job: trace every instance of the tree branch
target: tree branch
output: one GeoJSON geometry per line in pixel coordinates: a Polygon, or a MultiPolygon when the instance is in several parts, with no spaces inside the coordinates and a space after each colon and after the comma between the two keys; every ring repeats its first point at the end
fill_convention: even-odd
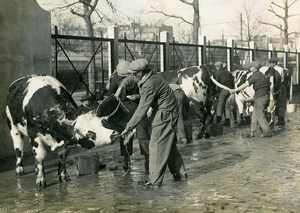
{"type": "Polygon", "coordinates": [[[71,10],[70,9],[71,13],[80,17],[84,18],[84,14],[81,14],[72,9],[71,10]]]}
{"type": "Polygon", "coordinates": [[[288,8],[292,6],[292,5],[298,1],[299,0],[294,0],[294,2],[292,2],[289,6],[288,4],[288,8]]]}
{"type": "Polygon", "coordinates": [[[288,17],[299,16],[300,14],[293,14],[289,15],[290,16],[288,17]]]}
{"type": "Polygon", "coordinates": [[[182,20],[182,21],[191,25],[193,25],[193,23],[188,21],[182,17],[181,16],[166,14],[165,12],[156,10],[152,5],[151,7],[154,11],[154,12],[162,14],[165,16],[178,19],[182,20]]]}
{"type": "Polygon", "coordinates": [[[81,3],[78,1],[73,3],[72,3],[65,6],[60,7],[56,7],[52,9],[55,10],[56,10],[68,8],[76,4],[81,3]]]}
{"type": "Polygon", "coordinates": [[[187,4],[188,5],[193,6],[193,4],[185,0],[178,0],[181,1],[183,3],[187,4]]]}
{"type": "MultiPolygon", "coordinates": [[[[272,2],[270,3],[284,10],[285,8],[279,5],[274,2],[272,2]]],[[[271,6],[270,5],[270,7],[271,7],[271,6]]]]}
{"type": "Polygon", "coordinates": [[[272,6],[269,7],[272,8],[267,10],[272,13],[276,16],[282,19],[285,18],[277,14],[274,10],[272,6]]]}
{"type": "Polygon", "coordinates": [[[103,16],[102,18],[101,16],[97,9],[95,9],[95,11],[98,16],[100,20],[100,24],[103,20],[103,16]]]}
{"type": "Polygon", "coordinates": [[[289,33],[288,34],[288,35],[297,34],[297,32],[291,32],[289,33]]]}
{"type": "Polygon", "coordinates": [[[282,31],[284,30],[281,28],[281,27],[274,24],[260,21],[259,23],[267,25],[272,26],[282,31]]]}
{"type": "Polygon", "coordinates": [[[113,13],[116,13],[117,11],[115,7],[110,0],[106,0],[107,3],[112,10],[113,13]]]}

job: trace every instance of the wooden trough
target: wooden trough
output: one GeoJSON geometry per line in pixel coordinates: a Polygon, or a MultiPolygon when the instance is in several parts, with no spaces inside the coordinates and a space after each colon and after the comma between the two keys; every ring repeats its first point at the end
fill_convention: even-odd
{"type": "Polygon", "coordinates": [[[89,153],[87,154],[82,154],[74,157],[74,161],[77,169],[78,176],[83,175],[94,174],[99,172],[99,154],[95,153],[89,153]]]}

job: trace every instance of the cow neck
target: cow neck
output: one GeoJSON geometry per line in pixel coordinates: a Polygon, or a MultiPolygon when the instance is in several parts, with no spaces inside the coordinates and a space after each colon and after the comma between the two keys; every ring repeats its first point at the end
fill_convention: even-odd
{"type": "MultiPolygon", "coordinates": [[[[119,98],[118,100],[118,104],[114,111],[110,114],[107,116],[106,115],[106,119],[110,118],[112,116],[116,113],[119,108],[121,104],[121,100],[119,98]]],[[[96,112],[98,112],[100,104],[99,104],[96,110],[96,112]]],[[[125,107],[126,111],[128,109],[123,105],[125,107]]]]}

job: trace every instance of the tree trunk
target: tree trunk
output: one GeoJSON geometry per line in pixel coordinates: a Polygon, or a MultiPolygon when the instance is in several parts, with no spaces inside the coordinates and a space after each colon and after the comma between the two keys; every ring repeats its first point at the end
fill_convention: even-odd
{"type": "Polygon", "coordinates": [[[285,13],[283,21],[284,21],[284,26],[283,30],[284,38],[284,44],[287,45],[288,45],[288,17],[289,19],[288,12],[288,1],[286,1],[285,4],[285,13]]]}
{"type": "Polygon", "coordinates": [[[199,4],[199,0],[194,0],[193,3],[194,12],[193,23],[193,42],[194,44],[198,44],[199,31],[200,27],[200,15],[199,4]]]}
{"type": "MultiPolygon", "coordinates": [[[[95,62],[95,58],[93,58],[88,68],[88,79],[89,89],[91,93],[95,95],[96,93],[96,78],[97,76],[95,68],[96,66],[95,62]]],[[[94,37],[94,33],[90,16],[84,16],[84,19],[88,37],[94,37]]],[[[90,42],[89,50],[88,48],[89,56],[90,60],[91,59],[95,53],[95,43],[92,39],[90,42]]],[[[85,14],[87,14],[89,9],[88,6],[84,5],[84,10],[85,14]]]]}

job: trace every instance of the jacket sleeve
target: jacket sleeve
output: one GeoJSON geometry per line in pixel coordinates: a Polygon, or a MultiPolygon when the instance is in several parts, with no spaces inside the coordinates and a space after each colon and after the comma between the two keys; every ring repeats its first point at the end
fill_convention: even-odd
{"type": "Polygon", "coordinates": [[[156,95],[153,89],[149,86],[143,85],[140,89],[140,101],[138,106],[135,112],[130,120],[127,124],[126,128],[132,130],[130,129],[134,129],[137,125],[143,118],[146,114],[152,103],[156,95]]]}

